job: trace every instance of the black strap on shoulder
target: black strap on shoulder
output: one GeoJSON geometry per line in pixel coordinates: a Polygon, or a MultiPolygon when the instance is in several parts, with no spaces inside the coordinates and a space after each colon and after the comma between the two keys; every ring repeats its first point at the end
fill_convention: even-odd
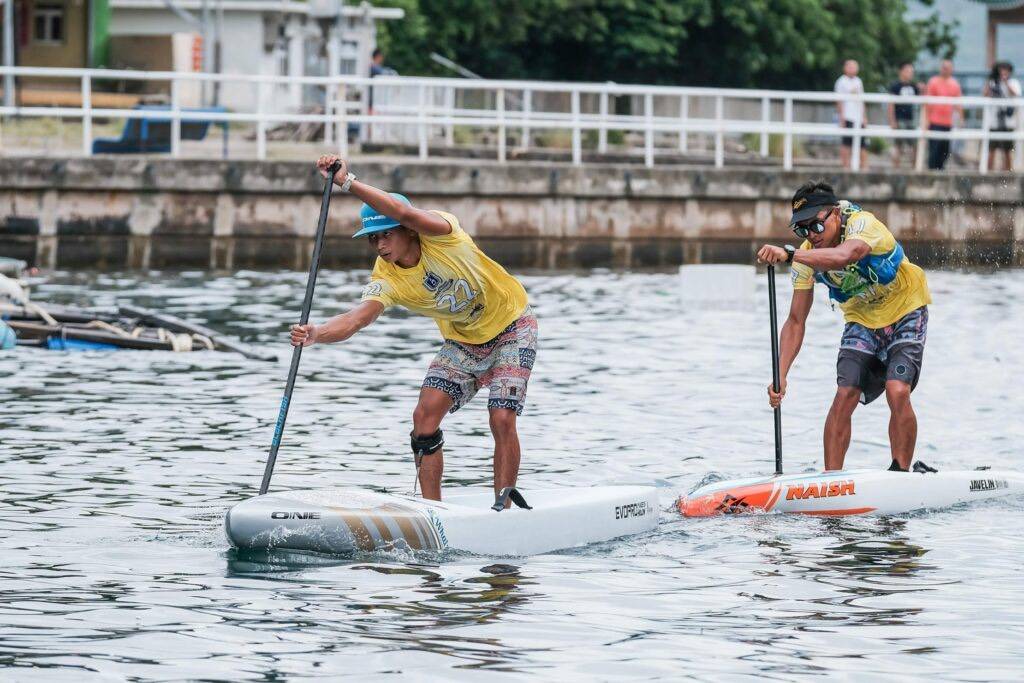
{"type": "Polygon", "coordinates": [[[921,461],[916,461],[913,465],[913,471],[919,473],[935,473],[939,470],[928,465],[921,461]]]}
{"type": "Polygon", "coordinates": [[[519,508],[528,509],[533,509],[527,503],[520,491],[515,487],[504,487],[497,495],[492,509],[498,512],[504,510],[509,500],[519,508]]]}

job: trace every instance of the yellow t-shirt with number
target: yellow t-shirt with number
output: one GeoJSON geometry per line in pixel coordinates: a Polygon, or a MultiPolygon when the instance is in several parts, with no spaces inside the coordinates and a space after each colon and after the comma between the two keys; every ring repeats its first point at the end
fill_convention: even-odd
{"type": "Polygon", "coordinates": [[[453,214],[435,211],[451,225],[451,232],[446,235],[435,236],[419,234],[421,257],[416,267],[404,268],[377,258],[370,281],[363,290],[361,301],[378,301],[386,307],[398,305],[435,320],[444,338],[471,344],[481,344],[494,338],[524,313],[529,301],[523,285],[500,265],[485,255],[463,229],[453,214]]]}
{"type": "MultiPolygon", "coordinates": [[[[794,290],[811,290],[817,280],[829,288],[831,298],[842,308],[846,322],[855,322],[871,329],[879,329],[891,325],[912,311],[932,302],[924,271],[907,258],[901,246],[886,226],[872,214],[844,201],[839,204],[845,218],[845,227],[841,240],[857,239],[867,243],[870,248],[868,256],[842,270],[817,273],[808,265],[793,263],[791,273],[794,290]]],[[[812,249],[810,242],[805,241],[800,249],[812,249]]]]}

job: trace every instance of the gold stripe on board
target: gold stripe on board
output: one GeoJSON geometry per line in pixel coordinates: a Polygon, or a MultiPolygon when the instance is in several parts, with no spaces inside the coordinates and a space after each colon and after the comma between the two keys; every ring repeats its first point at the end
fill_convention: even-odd
{"type": "Polygon", "coordinates": [[[432,536],[428,533],[424,533],[422,516],[414,510],[403,506],[389,503],[381,506],[382,510],[393,512],[392,518],[401,530],[403,537],[412,549],[430,548],[432,536]]]}
{"type": "Polygon", "coordinates": [[[356,542],[357,547],[361,550],[368,551],[373,551],[376,547],[375,540],[359,516],[347,510],[343,512],[339,510],[341,517],[349,528],[356,542]]]}

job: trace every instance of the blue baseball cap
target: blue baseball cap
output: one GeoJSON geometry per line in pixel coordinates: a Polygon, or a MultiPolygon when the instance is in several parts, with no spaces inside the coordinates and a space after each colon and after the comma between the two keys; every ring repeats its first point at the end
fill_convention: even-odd
{"type": "MultiPolygon", "coordinates": [[[[385,231],[400,226],[399,222],[392,218],[382,214],[365,202],[362,206],[360,213],[362,228],[353,235],[353,239],[373,233],[385,231]]],[[[409,199],[405,196],[401,194],[393,192],[388,194],[403,203],[410,206],[412,205],[409,199]]]]}

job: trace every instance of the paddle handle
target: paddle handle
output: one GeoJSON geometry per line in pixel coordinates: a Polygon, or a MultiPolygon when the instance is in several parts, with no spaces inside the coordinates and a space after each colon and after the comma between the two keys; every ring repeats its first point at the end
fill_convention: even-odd
{"type": "MultiPolygon", "coordinates": [[[[768,264],[767,269],[768,280],[769,310],[771,334],[772,370],[773,389],[777,394],[780,390],[780,357],[777,327],[777,308],[775,282],[775,268],[773,264],[768,264]]],[[[783,472],[782,454],[781,405],[774,409],[775,468],[775,473],[780,476],[783,472]]]]}
{"type": "MultiPolygon", "coordinates": [[[[335,176],[340,168],[340,162],[335,162],[329,169],[324,189],[311,263],[299,324],[304,325],[308,323],[324,240],[332,190],[335,176]]],[[[268,490],[282,438],[284,428],[301,358],[302,346],[293,346],[293,353],[285,390],[281,402],[272,442],[259,492],[262,496],[268,490]]]]}

